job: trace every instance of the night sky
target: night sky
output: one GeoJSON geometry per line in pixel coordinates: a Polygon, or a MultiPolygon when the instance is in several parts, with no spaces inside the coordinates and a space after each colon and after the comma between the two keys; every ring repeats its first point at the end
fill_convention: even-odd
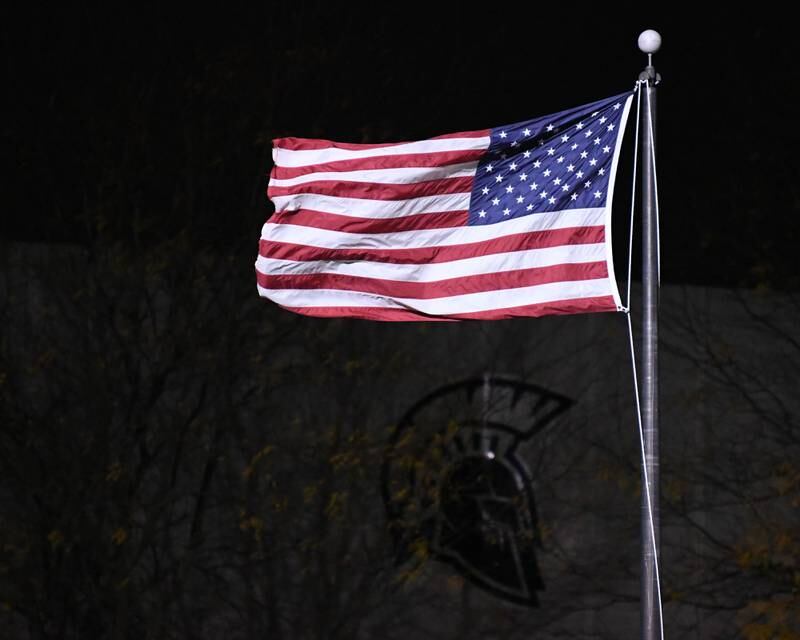
{"type": "MultiPolygon", "coordinates": [[[[574,10],[531,4],[518,8],[490,5],[484,10],[440,10],[402,5],[372,13],[334,3],[281,3],[249,12],[204,13],[132,8],[102,12],[61,8],[33,9],[3,21],[4,91],[2,126],[4,189],[2,236],[11,240],[88,243],[95,233],[86,215],[101,208],[110,214],[112,228],[134,224],[143,243],[190,230],[198,243],[253,264],[260,226],[271,211],[265,193],[272,137],[294,135],[357,142],[408,140],[529,119],[631,89],[646,60],[635,44],[641,29],[656,28],[664,41],[655,63],[663,78],[658,97],[658,153],[665,282],[792,289],[800,283],[794,261],[800,203],[796,154],[800,136],[794,116],[798,91],[795,40],[781,16],[737,15],[713,24],[690,15],[641,10],[634,17],[596,5],[574,10]]],[[[615,204],[615,245],[624,249],[631,154],[622,157],[615,204]]]]}

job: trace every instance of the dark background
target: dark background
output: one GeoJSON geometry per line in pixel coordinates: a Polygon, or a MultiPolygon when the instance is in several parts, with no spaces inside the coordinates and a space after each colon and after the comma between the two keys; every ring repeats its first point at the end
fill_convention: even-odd
{"type": "MultiPolygon", "coordinates": [[[[610,12],[606,5],[574,7],[529,4],[517,7],[489,3],[474,9],[405,4],[378,10],[333,2],[280,3],[226,13],[131,7],[94,11],[51,5],[6,15],[2,35],[4,62],[2,137],[4,182],[2,236],[14,240],[89,243],[97,238],[90,212],[102,207],[109,215],[102,232],[135,233],[138,242],[156,242],[182,232],[207,249],[235,255],[249,269],[255,256],[260,225],[271,211],[265,193],[272,137],[290,135],[363,142],[417,139],[454,131],[489,127],[534,117],[617,93],[632,87],[645,62],[635,40],[644,27],[661,30],[664,45],[654,61],[663,78],[658,97],[659,177],[663,231],[663,268],[665,282],[792,289],[798,285],[794,256],[798,235],[798,152],[796,46],[789,19],[778,15],[743,15],[733,10],[709,20],[679,10],[610,12]]],[[[623,158],[616,203],[616,245],[625,248],[630,161],[623,158]]]]}
{"type": "MultiPolygon", "coordinates": [[[[358,142],[410,140],[533,118],[629,90],[647,61],[635,44],[641,29],[657,28],[665,41],[654,62],[663,79],[658,92],[658,158],[664,282],[731,288],[669,287],[663,293],[662,519],[667,630],[687,629],[697,638],[787,637],[798,629],[800,445],[796,388],[800,361],[797,290],[798,187],[797,46],[792,20],[758,6],[749,16],[727,8],[708,20],[681,9],[612,11],[607,4],[388,5],[379,9],[327,2],[287,2],[233,11],[39,6],[4,11],[0,20],[2,60],[0,268],[0,637],[21,638],[420,638],[417,620],[438,621],[456,636],[514,638],[587,612],[586,629],[599,630],[603,610],[616,619],[603,638],[638,626],[639,460],[622,314],[488,323],[374,323],[301,317],[257,298],[254,268],[260,228],[272,210],[266,196],[272,137],[294,135],[358,142]],[[537,610],[503,608],[487,596],[481,625],[466,588],[398,573],[378,498],[378,473],[391,423],[430,391],[491,371],[504,371],[575,399],[577,408],[541,447],[556,464],[550,494],[536,490],[543,521],[566,527],[544,545],[580,561],[566,571],[542,564],[550,604],[537,610]],[[355,532],[374,524],[366,555],[355,532]],[[598,524],[595,536],[575,514],[598,524]]],[[[618,277],[623,278],[633,137],[629,129],[617,184],[614,231],[618,277]]]]}

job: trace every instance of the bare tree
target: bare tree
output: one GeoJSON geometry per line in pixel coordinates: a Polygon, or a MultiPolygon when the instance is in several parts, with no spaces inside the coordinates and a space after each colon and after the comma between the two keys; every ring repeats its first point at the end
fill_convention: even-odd
{"type": "Polygon", "coordinates": [[[800,368],[800,342],[796,322],[800,305],[796,294],[693,290],[676,300],[667,322],[671,330],[667,345],[676,362],[675,374],[683,377],[672,396],[671,418],[688,420],[679,430],[681,446],[673,449],[672,462],[664,478],[665,506],[673,531],[665,533],[667,566],[679,620],[689,627],[707,625],[709,632],[702,637],[729,637],[734,631],[749,639],[797,637],[800,632],[800,600],[797,593],[800,486],[797,464],[800,453],[800,429],[796,383],[800,368]],[[712,636],[716,620],[719,630],[712,636]]]}

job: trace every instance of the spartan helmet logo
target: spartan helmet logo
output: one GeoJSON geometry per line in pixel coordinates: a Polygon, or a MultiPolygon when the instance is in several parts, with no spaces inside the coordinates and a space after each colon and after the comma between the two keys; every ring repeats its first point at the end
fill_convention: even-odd
{"type": "Polygon", "coordinates": [[[530,606],[538,605],[537,591],[544,589],[535,554],[538,543],[537,519],[530,473],[518,455],[519,447],[572,405],[569,399],[539,387],[510,379],[485,375],[482,379],[473,379],[443,387],[420,400],[406,413],[391,438],[382,469],[383,496],[395,541],[398,563],[419,562],[429,555],[453,565],[467,579],[505,599],[530,606]]]}

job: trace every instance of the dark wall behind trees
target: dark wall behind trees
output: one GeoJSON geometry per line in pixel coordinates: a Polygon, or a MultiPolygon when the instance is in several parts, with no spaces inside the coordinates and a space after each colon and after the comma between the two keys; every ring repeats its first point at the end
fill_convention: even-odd
{"type": "MultiPolygon", "coordinates": [[[[4,605],[0,622],[10,638],[163,637],[438,638],[456,628],[461,637],[521,638],[544,632],[555,638],[620,637],[637,629],[639,500],[638,449],[622,316],[607,314],[488,324],[401,325],[308,319],[262,304],[236,276],[235,260],[189,257],[195,248],[179,240],[132,257],[120,243],[104,242],[92,254],[79,247],[15,244],[3,252],[0,363],[0,600],[4,605]],[[414,561],[398,566],[381,498],[380,470],[395,423],[412,404],[433,389],[490,372],[533,383],[575,399],[577,405],[519,452],[531,472],[539,517],[537,557],[545,585],[538,610],[515,606],[473,587],[450,568],[435,561],[423,540],[413,540],[414,561]]],[[[665,289],[662,472],[663,575],[667,629],[691,639],[797,633],[798,458],[796,296],[737,295],[717,289],[665,289]]],[[[481,417],[480,401],[455,397],[452,412],[420,433],[418,442],[481,417]]],[[[491,419],[505,422],[514,416],[499,413],[491,419]]],[[[426,452],[411,465],[432,460],[426,452]]]]}

